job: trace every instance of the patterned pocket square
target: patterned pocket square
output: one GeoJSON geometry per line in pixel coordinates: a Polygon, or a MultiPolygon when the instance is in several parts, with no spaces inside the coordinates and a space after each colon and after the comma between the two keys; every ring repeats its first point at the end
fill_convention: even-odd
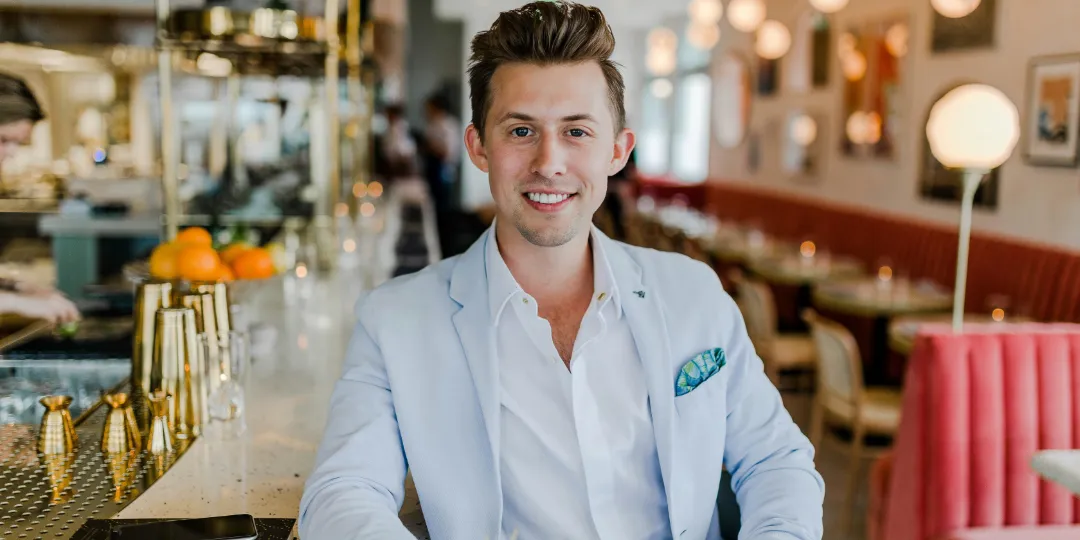
{"type": "Polygon", "coordinates": [[[726,357],[723,348],[715,348],[701,353],[696,356],[682,367],[676,380],[675,395],[680,396],[687,394],[719,371],[726,363],[726,357]]]}

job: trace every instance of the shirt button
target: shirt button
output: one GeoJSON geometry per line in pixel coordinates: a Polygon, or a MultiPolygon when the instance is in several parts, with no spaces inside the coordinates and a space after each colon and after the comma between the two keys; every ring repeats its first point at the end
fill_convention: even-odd
{"type": "Polygon", "coordinates": [[[601,292],[598,296],[598,300],[601,301],[603,301],[606,297],[607,296],[605,292],[601,292]]]}
{"type": "Polygon", "coordinates": [[[528,298],[523,298],[522,300],[524,304],[528,304],[529,302],[528,298]]]}

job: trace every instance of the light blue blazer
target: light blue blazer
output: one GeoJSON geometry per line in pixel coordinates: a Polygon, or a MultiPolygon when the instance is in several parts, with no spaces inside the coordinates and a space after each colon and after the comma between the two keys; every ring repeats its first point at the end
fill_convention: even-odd
{"type": "MultiPolygon", "coordinates": [[[[342,376],[331,398],[330,419],[300,506],[299,527],[303,540],[389,539],[412,538],[396,516],[403,502],[406,471],[410,468],[432,540],[479,540],[500,538],[502,507],[500,471],[499,375],[489,314],[484,248],[494,233],[490,229],[465,253],[391,282],[371,292],[357,307],[358,321],[347,352],[342,376]]],[[[609,259],[646,376],[657,448],[669,510],[672,538],[685,540],[718,539],[717,497],[723,467],[730,471],[742,518],[740,539],[813,540],[822,538],[823,481],[814,468],[812,446],[792,420],[753,349],[739,311],[711,268],[684,256],[625,245],[596,232],[609,259]],[[723,349],[726,364],[691,390],[676,397],[677,380],[686,362],[717,347],[723,349]]]]}

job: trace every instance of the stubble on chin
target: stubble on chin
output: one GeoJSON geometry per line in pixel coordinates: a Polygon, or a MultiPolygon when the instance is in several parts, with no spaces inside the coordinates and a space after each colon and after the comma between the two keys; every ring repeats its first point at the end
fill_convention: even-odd
{"type": "MultiPolygon", "coordinates": [[[[561,227],[553,224],[541,227],[531,227],[525,223],[524,213],[526,209],[519,206],[512,213],[512,220],[515,228],[524,239],[531,244],[538,247],[556,247],[566,244],[576,237],[579,231],[578,216],[571,219],[568,225],[561,227]]],[[[547,216],[547,220],[554,222],[560,217],[552,216],[547,216]]]]}

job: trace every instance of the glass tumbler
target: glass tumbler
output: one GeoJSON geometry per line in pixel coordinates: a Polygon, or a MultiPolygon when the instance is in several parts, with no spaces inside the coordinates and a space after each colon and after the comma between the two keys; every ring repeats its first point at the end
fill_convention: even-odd
{"type": "Polygon", "coordinates": [[[224,428],[226,434],[238,435],[246,430],[245,410],[245,386],[250,366],[250,346],[248,334],[242,331],[233,330],[222,334],[215,339],[203,337],[204,355],[208,363],[208,410],[211,423],[219,425],[224,428]]]}

